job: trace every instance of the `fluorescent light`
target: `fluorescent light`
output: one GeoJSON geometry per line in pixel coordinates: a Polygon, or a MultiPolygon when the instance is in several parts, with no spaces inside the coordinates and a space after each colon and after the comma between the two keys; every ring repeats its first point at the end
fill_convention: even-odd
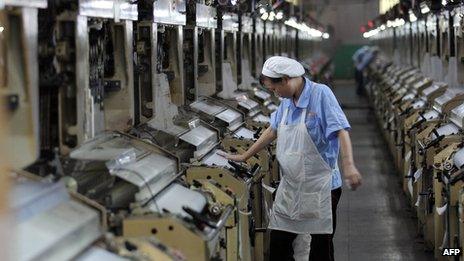
{"type": "Polygon", "coordinates": [[[291,18],[283,23],[285,23],[287,25],[297,29],[307,34],[311,37],[318,38],[323,37],[323,33],[320,31],[316,29],[310,27],[304,23],[298,23],[295,18],[291,18]]]}
{"type": "Polygon", "coordinates": [[[427,5],[423,5],[421,8],[421,13],[424,14],[431,12],[430,11],[429,7],[427,5]]]}
{"type": "Polygon", "coordinates": [[[318,30],[314,29],[312,29],[310,33],[312,36],[317,37],[322,37],[323,35],[323,33],[318,30]]]}
{"type": "Polygon", "coordinates": [[[262,7],[261,7],[259,11],[261,13],[259,14],[264,14],[266,11],[266,9],[262,7]]]}
{"type": "Polygon", "coordinates": [[[367,32],[363,33],[363,37],[365,38],[369,38],[379,33],[380,29],[378,28],[371,30],[367,32]]]}
{"type": "Polygon", "coordinates": [[[381,29],[382,31],[386,29],[386,27],[383,23],[380,27],[380,31],[381,29]]]}
{"type": "Polygon", "coordinates": [[[330,35],[328,33],[324,33],[322,36],[322,38],[327,39],[329,39],[330,35]]]}
{"type": "Polygon", "coordinates": [[[0,26],[0,32],[1,34],[4,30],[4,27],[2,26],[0,26]]]}
{"type": "Polygon", "coordinates": [[[283,13],[284,12],[280,11],[276,14],[276,19],[279,20],[283,19],[283,13]]]}
{"type": "Polygon", "coordinates": [[[234,7],[237,3],[237,0],[231,0],[231,3],[234,7]]]}
{"type": "Polygon", "coordinates": [[[273,15],[269,16],[269,20],[268,18],[269,21],[274,21],[275,17],[276,16],[271,16],[273,15]]]}
{"type": "Polygon", "coordinates": [[[266,12],[262,14],[261,19],[263,20],[267,20],[269,16],[270,15],[266,12]]]}
{"type": "Polygon", "coordinates": [[[442,6],[446,6],[447,2],[446,0],[442,0],[442,6]]]}
{"type": "MultiPolygon", "coordinates": [[[[398,18],[392,21],[390,20],[387,21],[387,25],[385,25],[389,28],[393,27],[397,27],[401,26],[405,24],[405,20],[401,18],[401,19],[398,18]]],[[[380,30],[383,30],[385,29],[382,29],[382,27],[381,25],[380,30]]]]}
{"type": "Polygon", "coordinates": [[[401,18],[401,19],[398,20],[398,25],[396,26],[401,26],[405,24],[405,20],[401,18]]]}

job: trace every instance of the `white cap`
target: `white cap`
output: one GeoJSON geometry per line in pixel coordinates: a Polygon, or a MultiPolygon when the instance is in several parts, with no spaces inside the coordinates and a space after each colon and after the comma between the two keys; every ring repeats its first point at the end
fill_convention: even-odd
{"type": "Polygon", "coordinates": [[[294,77],[299,77],[305,75],[305,70],[303,66],[297,61],[293,59],[287,57],[279,56],[273,56],[266,60],[263,66],[262,73],[265,76],[273,78],[280,78],[285,76],[293,78],[294,77]]]}

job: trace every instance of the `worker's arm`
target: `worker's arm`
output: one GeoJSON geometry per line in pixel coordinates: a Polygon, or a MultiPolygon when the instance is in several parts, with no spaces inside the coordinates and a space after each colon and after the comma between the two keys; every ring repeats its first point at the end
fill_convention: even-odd
{"type": "Polygon", "coordinates": [[[354,164],[352,148],[350,137],[348,131],[344,130],[340,130],[338,133],[339,141],[340,141],[342,170],[344,175],[345,181],[348,183],[352,190],[354,190],[361,185],[362,179],[361,175],[354,164]]]}
{"type": "Polygon", "coordinates": [[[270,127],[268,127],[263,133],[257,141],[243,154],[234,155],[225,153],[217,153],[222,156],[223,156],[229,160],[235,161],[237,162],[241,162],[245,161],[260,151],[272,142],[277,136],[277,134],[275,130],[274,130],[270,127]]]}

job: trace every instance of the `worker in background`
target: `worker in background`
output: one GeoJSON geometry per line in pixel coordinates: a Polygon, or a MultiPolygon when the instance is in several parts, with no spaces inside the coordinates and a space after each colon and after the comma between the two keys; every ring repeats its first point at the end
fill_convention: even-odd
{"type": "Polygon", "coordinates": [[[276,56],[268,59],[264,64],[260,81],[265,86],[283,99],[277,111],[271,115],[271,124],[254,144],[243,155],[221,154],[228,159],[239,162],[245,161],[257,153],[277,138],[277,147],[276,154],[280,167],[281,180],[276,194],[270,217],[270,260],[293,260],[292,242],[300,234],[311,234],[310,254],[309,259],[318,261],[329,260],[334,260],[334,250],[332,241],[336,225],[336,209],[342,190],[342,181],[337,162],[341,148],[341,164],[345,180],[354,191],[361,183],[361,176],[353,161],[352,150],[349,134],[350,126],[338,102],[329,87],[311,81],[304,77],[304,69],[302,65],[293,59],[276,56]]]}
{"type": "Polygon", "coordinates": [[[354,64],[355,70],[355,80],[357,84],[356,94],[360,95],[364,95],[364,87],[366,83],[363,72],[369,65],[374,59],[376,57],[378,50],[376,47],[363,46],[363,47],[359,49],[353,54],[352,59],[354,64]]]}

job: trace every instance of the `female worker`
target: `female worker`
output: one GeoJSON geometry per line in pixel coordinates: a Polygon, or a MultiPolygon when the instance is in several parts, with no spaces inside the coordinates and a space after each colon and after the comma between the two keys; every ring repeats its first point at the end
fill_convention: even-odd
{"type": "Polygon", "coordinates": [[[354,190],[361,184],[361,176],[354,164],[353,160],[351,142],[348,132],[350,126],[332,91],[327,86],[312,82],[303,76],[305,71],[301,63],[289,58],[276,56],[268,59],[264,64],[261,77],[261,83],[283,99],[277,111],[272,114],[270,127],[266,129],[259,139],[242,155],[223,154],[227,159],[240,162],[247,160],[277,138],[277,147],[276,154],[281,170],[281,179],[271,212],[269,225],[270,233],[270,260],[293,260],[293,254],[292,243],[299,234],[311,234],[310,254],[308,259],[317,261],[328,260],[334,260],[333,237],[336,225],[336,208],[341,195],[342,182],[337,162],[341,148],[341,164],[347,185],[354,190]]]}

